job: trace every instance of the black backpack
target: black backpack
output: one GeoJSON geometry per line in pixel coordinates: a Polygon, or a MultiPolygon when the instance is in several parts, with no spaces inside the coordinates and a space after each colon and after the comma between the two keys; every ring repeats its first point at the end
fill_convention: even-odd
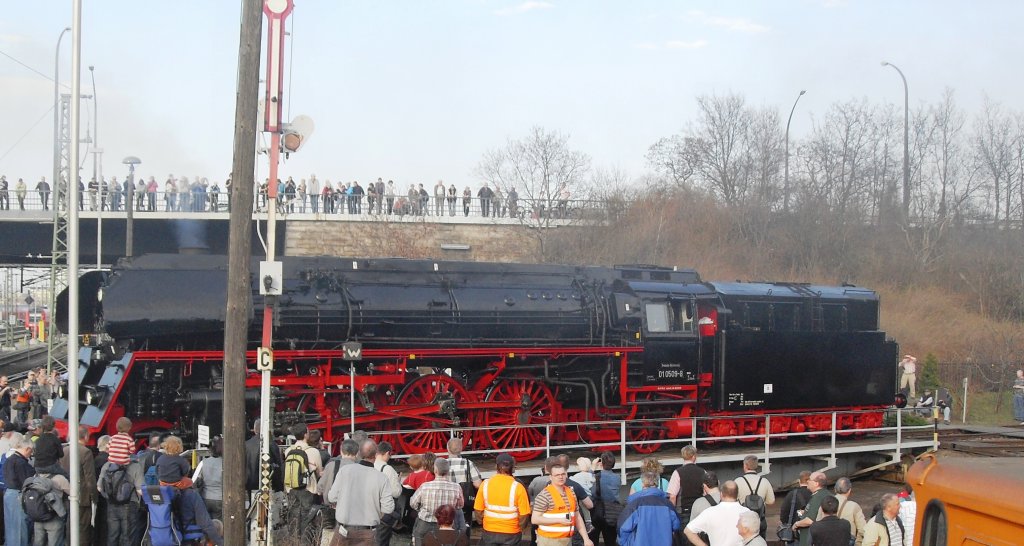
{"type": "Polygon", "coordinates": [[[131,500],[134,489],[134,485],[127,471],[127,465],[118,465],[108,470],[104,475],[103,480],[103,489],[107,494],[107,501],[112,504],[117,505],[123,505],[127,503],[131,500]]]}
{"type": "Polygon", "coordinates": [[[751,492],[744,500],[742,505],[748,509],[758,514],[760,521],[760,531],[763,535],[767,529],[766,512],[766,507],[765,500],[757,493],[764,477],[759,476],[756,486],[751,487],[746,475],[741,477],[748,487],[751,492]]]}
{"type": "Polygon", "coordinates": [[[22,488],[21,501],[24,512],[29,519],[34,522],[46,522],[58,517],[62,517],[66,514],[59,492],[54,489],[52,480],[40,475],[34,475],[25,480],[22,488]]]}

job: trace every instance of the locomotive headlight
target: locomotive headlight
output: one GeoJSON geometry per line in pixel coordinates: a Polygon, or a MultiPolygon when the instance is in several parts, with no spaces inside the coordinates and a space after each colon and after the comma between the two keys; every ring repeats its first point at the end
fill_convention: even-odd
{"type": "Polygon", "coordinates": [[[85,396],[87,404],[93,406],[100,406],[102,403],[106,394],[107,390],[104,386],[87,386],[85,396]]]}
{"type": "Polygon", "coordinates": [[[102,302],[103,298],[103,293],[104,293],[103,289],[100,289],[97,293],[97,300],[98,302],[102,302]]]}

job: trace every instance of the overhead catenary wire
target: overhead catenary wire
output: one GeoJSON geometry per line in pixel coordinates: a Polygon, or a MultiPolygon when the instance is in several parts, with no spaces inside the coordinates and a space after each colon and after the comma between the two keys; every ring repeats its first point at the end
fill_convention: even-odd
{"type": "MultiPolygon", "coordinates": [[[[27,69],[51,82],[54,81],[53,77],[49,76],[42,72],[36,69],[24,62],[5,52],[0,49],[0,54],[10,59],[16,63],[27,69]]],[[[71,88],[66,84],[62,84],[62,87],[69,89],[71,88]]]]}
{"type": "Polygon", "coordinates": [[[17,139],[0,157],[0,161],[7,157],[36,127],[41,121],[49,117],[50,114],[53,110],[53,105],[49,105],[51,106],[30,126],[28,130],[17,139]]]}

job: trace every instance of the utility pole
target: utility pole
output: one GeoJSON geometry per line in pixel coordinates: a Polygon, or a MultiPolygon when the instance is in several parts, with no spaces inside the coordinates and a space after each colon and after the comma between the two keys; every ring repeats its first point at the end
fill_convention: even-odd
{"type": "Polygon", "coordinates": [[[263,2],[259,0],[243,0],[241,15],[232,170],[231,198],[226,316],[224,347],[224,399],[222,420],[224,433],[224,459],[231,462],[224,469],[223,514],[226,546],[243,546],[246,541],[246,472],[244,444],[246,437],[245,388],[247,339],[251,298],[251,273],[250,269],[252,206],[259,93],[259,73],[263,2]]]}

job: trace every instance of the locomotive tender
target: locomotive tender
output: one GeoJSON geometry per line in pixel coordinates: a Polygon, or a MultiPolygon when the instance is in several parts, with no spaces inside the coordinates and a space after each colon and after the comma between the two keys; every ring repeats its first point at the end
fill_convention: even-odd
{"type": "MultiPolygon", "coordinates": [[[[481,427],[462,436],[475,449],[507,450],[522,460],[538,455],[548,432],[552,443],[617,442],[623,422],[637,452],[652,452],[667,438],[764,433],[767,412],[772,433],[831,430],[831,414],[806,414],[818,410],[876,410],[839,415],[838,427],[852,431],[882,426],[882,409],[892,404],[896,383],[898,347],[879,330],[879,299],[875,292],[861,287],[759,282],[706,282],[694,271],[643,265],[608,267],[510,264],[373,258],[283,257],[283,288],[274,305],[274,431],[302,421],[335,442],[352,426],[391,435],[402,453],[442,451],[453,427],[481,427]],[[347,342],[361,342],[362,360],[346,361],[341,347],[347,342]]],[[[158,427],[192,437],[199,423],[220,431],[227,268],[225,255],[149,255],[120,261],[110,272],[91,272],[81,279],[79,323],[84,342],[80,357],[81,422],[94,430],[112,434],[117,417],[130,416],[138,434],[158,427]]],[[[249,374],[247,380],[250,416],[255,418],[260,377],[254,368],[265,304],[254,272],[251,282],[249,374]]],[[[67,401],[57,399],[52,414],[66,418],[67,401]]]]}

